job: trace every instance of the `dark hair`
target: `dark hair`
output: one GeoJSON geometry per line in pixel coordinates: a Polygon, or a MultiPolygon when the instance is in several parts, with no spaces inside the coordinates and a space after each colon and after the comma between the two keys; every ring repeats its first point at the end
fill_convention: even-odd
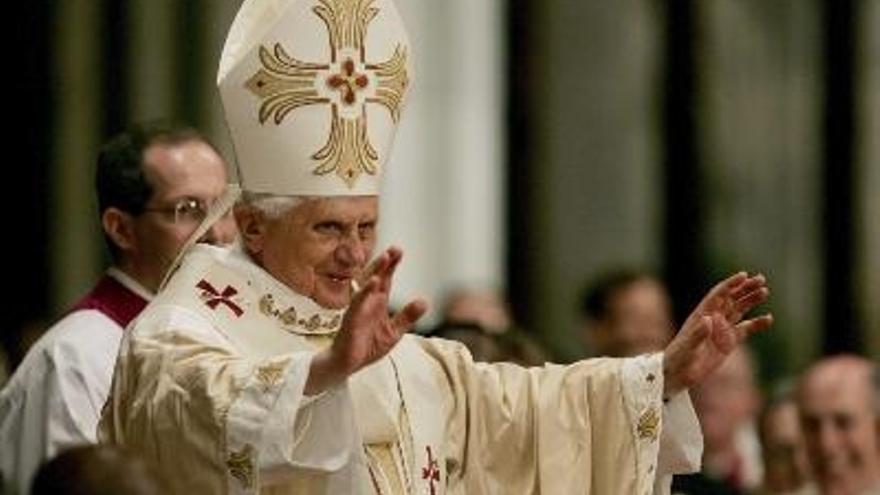
{"type": "Polygon", "coordinates": [[[113,495],[158,495],[168,493],[168,487],[155,469],[152,464],[113,445],[89,445],[72,448],[64,451],[41,467],[36,473],[31,489],[31,495],[63,495],[68,494],[113,495]]]}
{"type": "Polygon", "coordinates": [[[609,272],[601,276],[592,283],[584,288],[581,299],[580,312],[582,316],[596,320],[601,320],[607,317],[610,309],[610,303],[615,293],[629,286],[638,281],[647,279],[658,280],[654,275],[646,271],[626,269],[609,272]]]}
{"type": "MultiPolygon", "coordinates": [[[[157,144],[173,145],[191,141],[199,141],[213,147],[199,132],[189,127],[163,122],[152,122],[133,126],[112,138],[100,149],[97,160],[95,180],[99,217],[109,208],[113,207],[135,216],[142,214],[153,193],[153,186],[146,178],[144,171],[144,153],[151,146],[157,144]]],[[[105,234],[105,239],[114,259],[118,256],[118,248],[105,234]]]]}

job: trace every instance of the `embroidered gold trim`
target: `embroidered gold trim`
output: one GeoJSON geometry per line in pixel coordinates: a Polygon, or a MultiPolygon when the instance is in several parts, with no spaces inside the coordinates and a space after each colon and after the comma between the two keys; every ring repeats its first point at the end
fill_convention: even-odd
{"type": "Polygon", "coordinates": [[[247,444],[238,452],[230,451],[227,458],[226,464],[231,475],[239,481],[244,489],[249,489],[253,487],[254,481],[254,450],[251,444],[247,444]]]}
{"type": "Polygon", "coordinates": [[[245,83],[246,88],[263,100],[259,113],[259,120],[262,125],[274,114],[274,124],[280,124],[290,111],[306,105],[330,103],[330,98],[320,97],[315,86],[315,80],[320,70],[330,69],[328,64],[316,64],[300,61],[288,55],[280,44],[276,42],[273,53],[264,46],[260,46],[259,55],[263,67],[245,83]]]}
{"type": "Polygon", "coordinates": [[[249,90],[263,100],[259,110],[259,120],[262,125],[271,117],[276,125],[280,124],[289,113],[300,107],[317,104],[329,104],[331,108],[331,126],[327,140],[323,147],[312,155],[313,160],[321,162],[312,172],[316,175],[325,175],[334,172],[352,189],[363,172],[374,176],[378,171],[378,154],[370,142],[367,132],[366,102],[386,107],[394,123],[399,122],[403,98],[410,81],[406,69],[407,55],[406,49],[398,44],[389,60],[371,64],[366,62],[364,39],[369,25],[380,10],[372,6],[375,0],[320,0],[312,11],[324,22],[329,35],[331,54],[330,64],[309,63],[292,58],[278,42],[274,46],[274,53],[260,45],[259,55],[262,67],[244,84],[249,90]],[[332,64],[336,64],[341,49],[352,49],[357,51],[364,73],[356,72],[354,61],[349,58],[341,65],[339,74],[329,74],[332,64]],[[355,92],[368,91],[372,86],[372,93],[361,101],[360,113],[340,115],[337,105],[352,106],[358,101],[355,92]],[[332,90],[340,91],[339,102],[320,96],[318,89],[319,79],[332,90]]]}
{"type": "Polygon", "coordinates": [[[647,439],[656,440],[660,424],[660,416],[655,408],[652,407],[644,412],[640,418],[637,427],[637,432],[640,439],[647,439]]]}
{"type": "Polygon", "coordinates": [[[261,366],[256,369],[255,376],[262,386],[263,393],[268,393],[281,379],[288,362],[286,362],[272,363],[261,366]]]}
{"type": "Polygon", "coordinates": [[[376,97],[367,98],[368,102],[380,104],[388,110],[395,124],[399,121],[403,97],[409,82],[406,66],[407,55],[406,50],[398,44],[393,55],[389,60],[376,64],[367,64],[367,69],[374,70],[377,81],[376,97]]]}
{"type": "Polygon", "coordinates": [[[319,332],[324,333],[336,331],[341,323],[341,315],[337,314],[330,318],[323,318],[319,315],[315,314],[308,318],[299,318],[298,313],[295,307],[291,306],[282,311],[276,308],[274,297],[271,293],[267,293],[260,298],[258,304],[261,313],[267,316],[277,319],[286,327],[300,327],[307,333],[319,332]]]}
{"type": "Polygon", "coordinates": [[[312,9],[324,22],[329,32],[331,52],[331,60],[335,63],[338,50],[345,47],[357,48],[360,52],[361,61],[364,61],[364,40],[368,25],[378,13],[380,9],[371,6],[375,0],[319,0],[320,4],[312,9]]]}
{"type": "Polygon", "coordinates": [[[351,188],[363,172],[375,175],[378,168],[378,154],[372,146],[367,135],[366,115],[363,110],[360,117],[354,120],[339,118],[337,107],[333,104],[332,111],[331,130],[327,142],[322,149],[315,153],[312,158],[323,162],[312,172],[317,175],[324,175],[335,171],[337,175],[351,188]]]}

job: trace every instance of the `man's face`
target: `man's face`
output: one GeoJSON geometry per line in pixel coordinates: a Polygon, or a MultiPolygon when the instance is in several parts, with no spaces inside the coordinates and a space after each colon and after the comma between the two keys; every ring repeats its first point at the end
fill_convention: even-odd
{"type": "Polygon", "coordinates": [[[596,328],[596,343],[600,354],[621,357],[662,350],[671,338],[673,329],[671,307],[666,291],[658,282],[646,278],[635,282],[614,292],[609,300],[608,316],[596,328]]]}
{"type": "Polygon", "coordinates": [[[810,462],[815,471],[816,478],[826,494],[857,494],[870,487],[880,487],[880,446],[878,442],[878,418],[873,410],[871,390],[867,376],[863,368],[855,368],[839,361],[819,365],[808,373],[801,385],[800,394],[800,414],[810,462]]]}
{"type": "MultiPolygon", "coordinates": [[[[187,239],[198,226],[203,215],[198,211],[179,210],[175,215],[175,206],[192,199],[204,208],[223,194],[226,186],[226,173],[224,163],[219,155],[208,145],[200,141],[192,140],[175,144],[154,144],[146,149],[144,155],[144,168],[146,180],[152,185],[153,193],[144,212],[133,219],[133,238],[132,249],[126,254],[135,278],[152,290],[156,290],[166,271],[187,239]]],[[[233,239],[237,230],[231,215],[227,215],[211,228],[201,241],[213,243],[230,243],[233,239]]]]}
{"type": "Polygon", "coordinates": [[[311,199],[294,207],[279,219],[266,221],[264,231],[258,238],[247,240],[249,250],[267,271],[298,293],[309,297],[325,308],[344,308],[349,304],[352,293],[352,281],[360,276],[375,247],[378,215],[378,199],[373,196],[311,199]]]}
{"type": "Polygon", "coordinates": [[[809,466],[797,408],[794,401],[789,400],[771,406],[764,415],[760,426],[762,454],[765,466],[765,486],[774,493],[782,493],[793,492],[801,488],[809,478],[809,466]]]}
{"type": "Polygon", "coordinates": [[[695,408],[700,419],[707,455],[733,448],[737,432],[753,418],[757,412],[759,404],[759,397],[754,381],[754,373],[747,351],[743,348],[736,348],[720,367],[707,377],[694,391],[693,396],[695,408]]]}

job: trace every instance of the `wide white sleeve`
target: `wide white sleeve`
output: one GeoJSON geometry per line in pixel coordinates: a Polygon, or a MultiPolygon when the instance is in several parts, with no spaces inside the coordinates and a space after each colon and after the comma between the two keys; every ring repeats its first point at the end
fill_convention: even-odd
{"type": "Polygon", "coordinates": [[[245,356],[204,319],[184,308],[167,312],[154,312],[150,320],[139,322],[122,345],[110,398],[102,418],[100,436],[102,440],[124,444],[155,461],[167,479],[173,479],[179,492],[254,493],[262,486],[307,473],[332,473],[340,469],[357,450],[356,431],[350,398],[344,385],[311,399],[303,394],[313,353],[294,351],[266,359],[245,356]]]}
{"type": "MultiPolygon", "coordinates": [[[[700,469],[702,450],[702,437],[699,423],[687,392],[681,392],[675,396],[664,400],[660,420],[660,443],[654,451],[643,451],[645,455],[649,455],[653,459],[647,459],[642,463],[655,467],[653,494],[658,495],[669,495],[673,475],[695,472],[700,469]]],[[[655,354],[625,359],[622,368],[622,389],[628,403],[637,404],[647,398],[653,398],[663,390],[663,354],[655,354]]]]}
{"type": "Polygon", "coordinates": [[[554,493],[593,495],[616,494],[650,494],[654,485],[662,424],[662,355],[644,356],[631,359],[591,359],[565,366],[549,364],[536,368],[524,368],[507,363],[474,363],[462,345],[438,339],[420,339],[419,343],[437,369],[437,382],[443,384],[438,404],[446,404],[447,414],[444,451],[449,493],[554,493]]]}
{"type": "Polygon", "coordinates": [[[41,464],[67,448],[96,442],[96,428],[103,403],[106,398],[121,329],[110,320],[96,311],[88,310],[73,313],[64,318],[35,344],[0,396],[0,445],[4,446],[0,466],[6,483],[13,483],[18,493],[28,493],[32,477],[41,464]]]}
{"type": "MultiPolygon", "coordinates": [[[[701,461],[703,440],[698,419],[692,406],[688,393],[685,391],[663,401],[660,441],[651,463],[656,469],[653,493],[657,495],[669,495],[673,475],[699,472],[701,461]]],[[[646,375],[656,377],[652,389],[653,394],[662,389],[662,353],[625,360],[623,378],[624,395],[637,396],[648,392],[641,377],[646,375]]]]}

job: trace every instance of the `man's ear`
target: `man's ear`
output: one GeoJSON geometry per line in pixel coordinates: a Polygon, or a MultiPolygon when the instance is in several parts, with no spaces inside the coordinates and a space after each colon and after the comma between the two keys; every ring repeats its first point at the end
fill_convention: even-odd
{"type": "Polygon", "coordinates": [[[135,248],[136,242],[133,218],[130,214],[115,207],[110,207],[105,209],[101,216],[102,226],[105,233],[120,251],[125,252],[130,252],[135,248]]]}
{"type": "Polygon", "coordinates": [[[260,210],[251,206],[245,205],[237,205],[234,210],[235,219],[238,226],[243,245],[248,253],[254,256],[258,255],[263,251],[267,228],[267,222],[264,213],[260,210]]]}

